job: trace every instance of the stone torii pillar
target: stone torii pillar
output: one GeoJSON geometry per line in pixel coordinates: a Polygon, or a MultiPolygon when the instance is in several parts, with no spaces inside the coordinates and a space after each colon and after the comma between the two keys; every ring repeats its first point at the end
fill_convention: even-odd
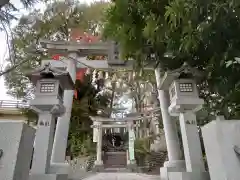
{"type": "Polygon", "coordinates": [[[164,129],[168,154],[168,159],[169,160],[164,163],[164,167],[160,168],[160,175],[163,180],[168,180],[168,172],[177,171],[184,171],[185,169],[185,162],[181,159],[181,155],[179,139],[178,140],[176,121],[173,121],[168,111],[168,108],[170,103],[169,96],[168,92],[159,89],[159,88],[161,81],[161,69],[156,67],[155,72],[156,80],[158,88],[158,96],[160,103],[161,112],[162,116],[164,129]]]}
{"type": "MultiPolygon", "coordinates": [[[[55,134],[53,147],[51,161],[52,164],[60,167],[63,166],[67,166],[65,165],[64,164],[67,145],[69,128],[71,115],[73,98],[74,94],[74,90],[65,90],[64,93],[63,99],[63,103],[66,109],[65,113],[62,117],[58,118],[55,134]]],[[[78,57],[78,55],[76,51],[74,52],[69,52],[68,56],[69,58],[67,62],[67,70],[71,76],[74,83],[75,83],[76,79],[76,60],[78,57]]],[[[66,170],[66,167],[61,170],[66,170]]]]}
{"type": "Polygon", "coordinates": [[[98,134],[97,141],[97,158],[95,162],[96,167],[97,166],[99,166],[103,165],[102,158],[102,122],[97,122],[96,126],[97,128],[97,133],[98,131],[97,136],[98,134]]]}
{"type": "Polygon", "coordinates": [[[128,132],[128,143],[129,143],[128,147],[128,151],[127,158],[128,158],[127,165],[128,169],[132,170],[130,171],[135,171],[137,166],[136,165],[134,150],[135,149],[134,146],[135,137],[134,126],[133,120],[129,120],[131,121],[127,122],[128,132]]]}
{"type": "Polygon", "coordinates": [[[103,130],[102,126],[102,122],[100,121],[94,121],[94,124],[92,126],[93,130],[95,131],[94,136],[97,136],[95,140],[95,137],[94,139],[97,143],[96,151],[97,155],[96,155],[97,157],[95,163],[94,161],[94,166],[93,171],[97,172],[101,172],[103,169],[104,168],[102,158],[102,130],[103,130]]]}

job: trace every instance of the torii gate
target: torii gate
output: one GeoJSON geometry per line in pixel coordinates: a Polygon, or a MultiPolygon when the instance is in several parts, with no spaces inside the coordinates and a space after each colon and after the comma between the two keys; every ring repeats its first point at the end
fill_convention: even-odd
{"type": "MultiPolygon", "coordinates": [[[[126,62],[122,60],[119,60],[118,55],[116,58],[116,44],[113,42],[98,42],[90,43],[82,42],[54,41],[42,40],[41,43],[50,53],[55,54],[59,53],[68,57],[68,60],[63,63],[65,63],[64,67],[66,67],[75,83],[76,77],[76,71],[77,65],[76,61],[89,66],[97,69],[102,65],[101,69],[118,68],[132,68],[133,62],[129,61],[126,62]],[[87,55],[104,55],[108,56],[108,60],[104,61],[95,60],[87,61],[83,57],[89,56],[87,55]]],[[[62,117],[58,119],[53,147],[52,156],[51,160],[52,164],[57,165],[54,168],[57,173],[66,173],[65,154],[67,145],[69,125],[70,121],[72,105],[74,91],[64,91],[64,105],[66,108],[66,113],[62,117]]],[[[170,116],[168,112],[168,103],[169,105],[168,93],[162,90],[158,90],[161,112],[163,120],[169,161],[164,164],[164,172],[168,173],[168,166],[170,169],[174,167],[182,169],[182,166],[186,164],[181,159],[180,146],[179,144],[175,122],[172,121],[170,116]]],[[[159,67],[155,72],[157,84],[159,86],[161,79],[161,75],[159,67]]]]}

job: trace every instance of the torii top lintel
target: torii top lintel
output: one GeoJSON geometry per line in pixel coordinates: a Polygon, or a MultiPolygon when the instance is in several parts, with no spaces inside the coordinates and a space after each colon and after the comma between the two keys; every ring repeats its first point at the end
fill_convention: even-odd
{"type": "Polygon", "coordinates": [[[93,121],[108,122],[127,122],[134,121],[138,121],[148,118],[152,117],[150,116],[143,116],[145,117],[141,116],[132,117],[120,118],[108,118],[97,116],[90,116],[90,119],[93,121]]]}
{"type": "Polygon", "coordinates": [[[85,57],[83,56],[94,55],[109,55],[114,44],[115,43],[110,41],[108,42],[91,42],[93,43],[86,42],[82,42],[64,41],[56,41],[44,40],[40,40],[40,44],[45,48],[51,53],[58,53],[65,54],[71,52],[71,51],[78,52],[80,56],[85,57]]]}

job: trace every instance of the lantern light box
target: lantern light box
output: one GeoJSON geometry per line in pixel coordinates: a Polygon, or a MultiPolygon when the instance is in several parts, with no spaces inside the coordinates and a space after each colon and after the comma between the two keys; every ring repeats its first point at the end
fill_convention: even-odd
{"type": "Polygon", "coordinates": [[[196,79],[198,79],[202,77],[202,73],[196,69],[191,67],[186,63],[184,63],[183,66],[178,69],[171,71],[169,71],[165,73],[160,85],[160,89],[169,91],[170,99],[169,113],[173,116],[178,116],[180,112],[188,110],[198,111],[202,106],[203,102],[204,103],[203,99],[199,98],[199,95],[196,83],[196,79]]]}
{"type": "Polygon", "coordinates": [[[36,98],[31,101],[31,105],[38,109],[42,111],[50,110],[54,105],[61,104],[63,103],[63,94],[64,90],[73,90],[74,85],[72,80],[68,72],[57,68],[51,67],[50,63],[48,63],[33,72],[26,74],[36,87],[35,92],[35,97],[36,98]]]}

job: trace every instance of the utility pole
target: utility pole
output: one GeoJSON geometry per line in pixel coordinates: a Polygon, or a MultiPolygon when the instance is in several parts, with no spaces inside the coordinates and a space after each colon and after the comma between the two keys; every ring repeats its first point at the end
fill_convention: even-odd
{"type": "Polygon", "coordinates": [[[9,3],[10,0],[1,0],[0,3],[0,9],[4,6],[9,3]]]}

